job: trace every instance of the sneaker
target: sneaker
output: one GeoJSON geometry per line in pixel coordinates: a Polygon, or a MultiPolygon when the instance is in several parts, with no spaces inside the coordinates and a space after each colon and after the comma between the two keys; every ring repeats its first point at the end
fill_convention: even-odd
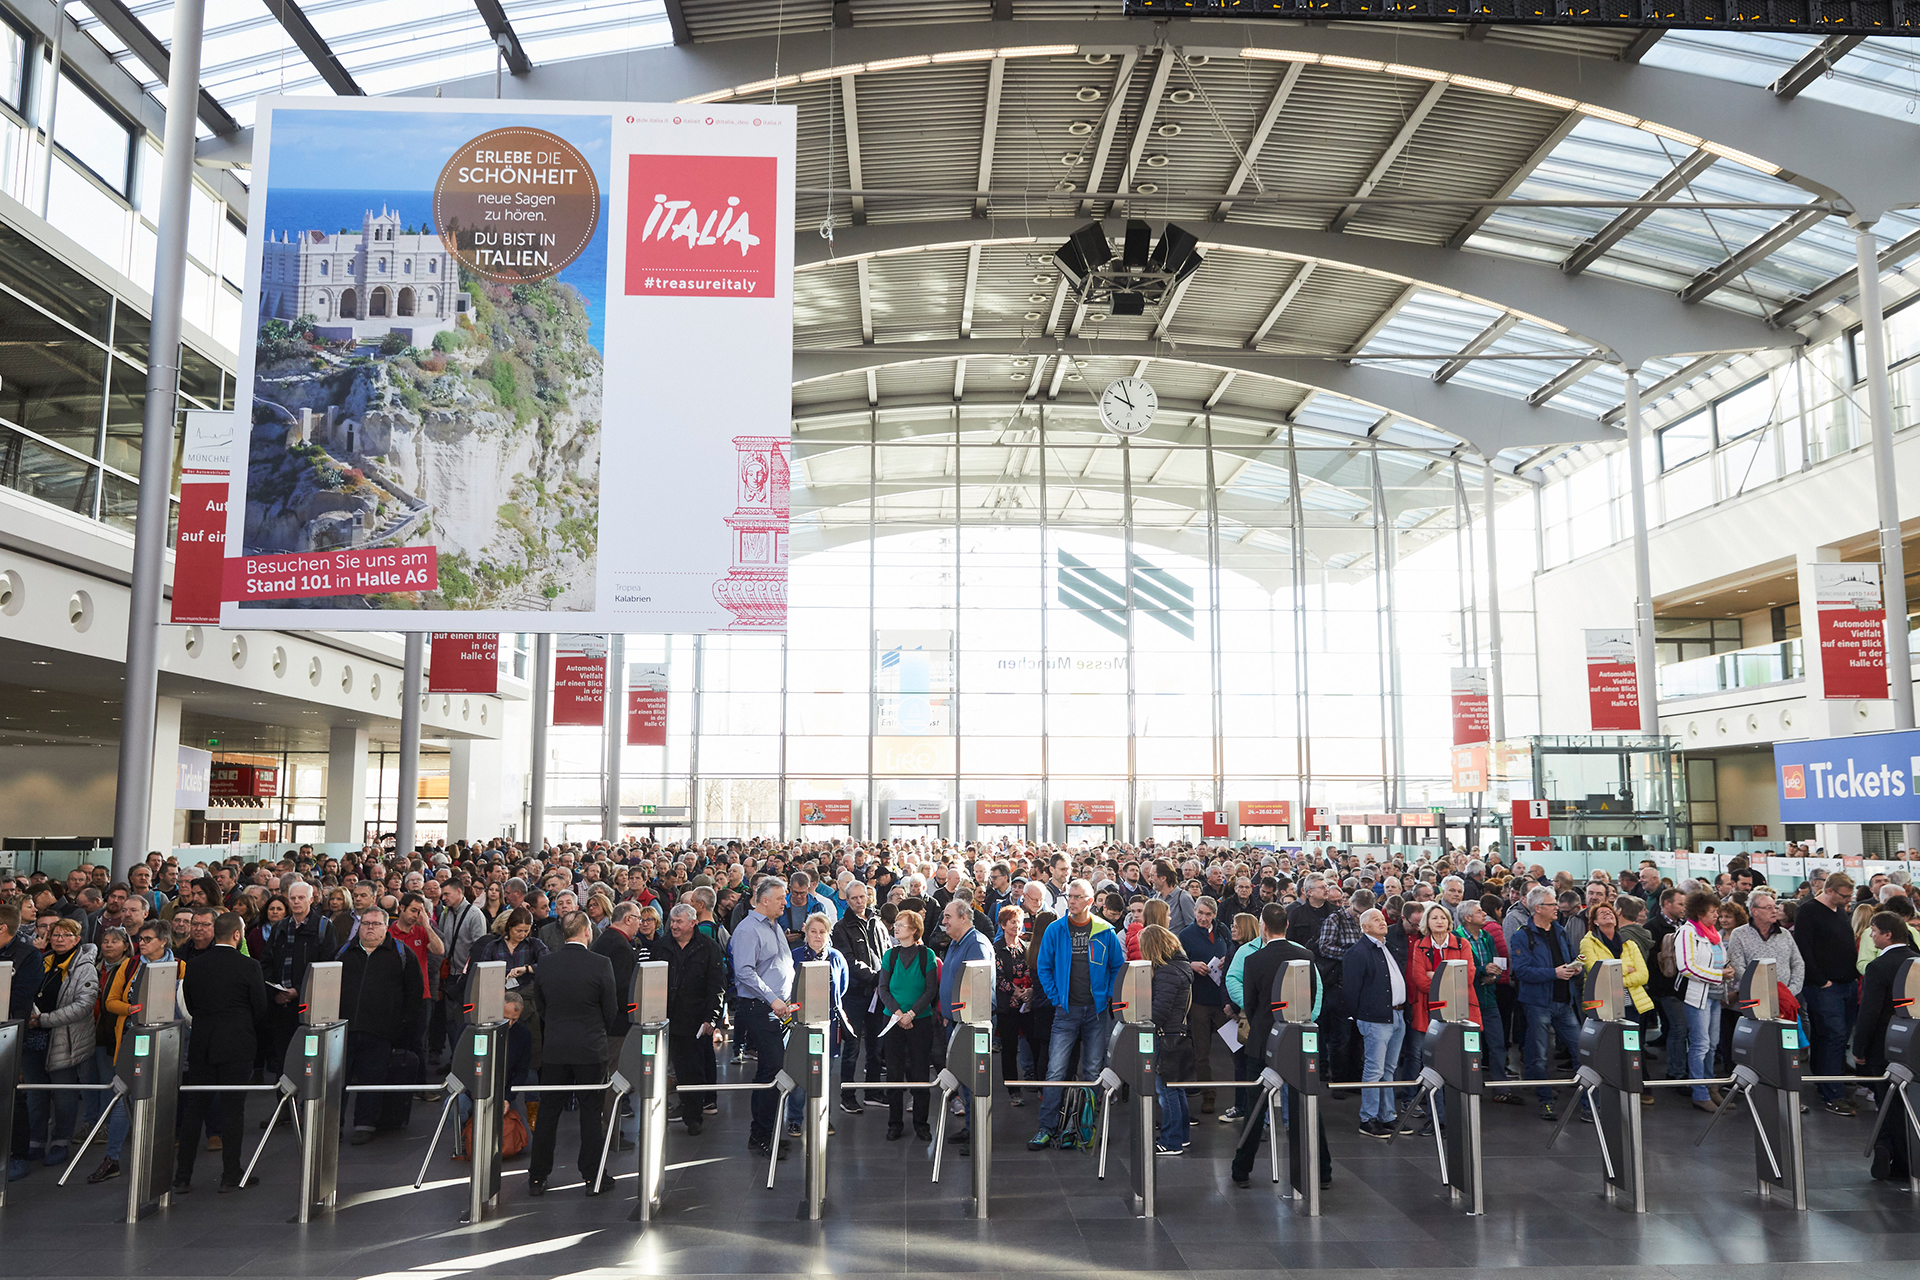
{"type": "Polygon", "coordinates": [[[790,1138],[797,1138],[802,1136],[802,1126],[797,1123],[789,1123],[786,1128],[786,1135],[790,1138]]]}
{"type": "Polygon", "coordinates": [[[1037,1151],[1045,1149],[1053,1143],[1053,1135],[1045,1129],[1041,1129],[1028,1141],[1027,1148],[1031,1151],[1037,1151]]]}
{"type": "Polygon", "coordinates": [[[356,1146],[365,1145],[371,1142],[374,1136],[373,1129],[355,1128],[350,1139],[350,1145],[356,1146]]]}
{"type": "Polygon", "coordinates": [[[1544,1121],[1551,1122],[1556,1121],[1558,1117],[1551,1102],[1542,1104],[1540,1111],[1540,1118],[1544,1121]]]}
{"type": "Polygon", "coordinates": [[[895,1141],[901,1139],[904,1135],[904,1126],[896,1123],[890,1123],[887,1127],[885,1135],[887,1141],[895,1141]]]}
{"type": "Polygon", "coordinates": [[[8,1167],[8,1181],[11,1182],[20,1180],[26,1177],[31,1169],[28,1161],[22,1158],[10,1157],[8,1167]]]}
{"type": "Polygon", "coordinates": [[[1431,1116],[1427,1116],[1419,1128],[1417,1136],[1424,1138],[1433,1137],[1435,1132],[1435,1125],[1431,1116]]]}
{"type": "Polygon", "coordinates": [[[1420,1113],[1410,1110],[1401,1115],[1397,1123],[1398,1132],[1405,1134],[1415,1133],[1418,1128],[1421,1117],[1420,1113]]]}
{"type": "Polygon", "coordinates": [[[67,1157],[67,1148],[63,1145],[56,1145],[48,1148],[44,1157],[44,1163],[51,1167],[63,1164],[67,1157]]]}
{"type": "Polygon", "coordinates": [[[1393,1129],[1389,1124],[1376,1120],[1365,1120],[1360,1122],[1359,1131],[1363,1136],[1385,1141],[1393,1136],[1393,1129]]]}
{"type": "Polygon", "coordinates": [[[1227,1124],[1246,1119],[1245,1115],[1238,1106],[1234,1106],[1221,1113],[1217,1117],[1220,1123],[1227,1124]]]}
{"type": "Polygon", "coordinates": [[[852,1115],[864,1114],[865,1107],[850,1096],[842,1098],[839,1104],[840,1110],[844,1113],[852,1115]]]}
{"type": "Polygon", "coordinates": [[[98,1184],[120,1175],[121,1171],[119,1163],[115,1159],[107,1158],[91,1173],[87,1177],[86,1181],[90,1184],[98,1184]]]}
{"type": "MultiPolygon", "coordinates": [[[[1491,1094],[1491,1099],[1494,1103],[1510,1105],[1524,1105],[1524,1099],[1517,1093],[1511,1090],[1501,1090],[1491,1094]]],[[[1649,1099],[1652,1095],[1646,1095],[1649,1099]]]]}
{"type": "Polygon", "coordinates": [[[913,1126],[916,1139],[923,1142],[932,1142],[932,1132],[931,1125],[926,1123],[917,1123],[913,1126]]]}
{"type": "Polygon", "coordinates": [[[1017,1090],[1009,1096],[1008,1102],[1009,1106],[1018,1108],[1024,1106],[1023,1099],[1017,1090]]]}
{"type": "Polygon", "coordinates": [[[702,1114],[709,1115],[714,1115],[719,1113],[719,1107],[717,1101],[710,1100],[701,1108],[702,1114]]]}
{"type": "Polygon", "coordinates": [[[1161,1156],[1177,1156],[1183,1154],[1185,1146],[1171,1146],[1157,1141],[1155,1147],[1155,1154],[1161,1156]]]}
{"type": "Polygon", "coordinates": [[[1833,1114],[1846,1117],[1852,1117],[1858,1115],[1858,1109],[1854,1103],[1849,1100],[1843,1098],[1838,1100],[1826,1101],[1824,1105],[1826,1111],[1833,1114]]]}

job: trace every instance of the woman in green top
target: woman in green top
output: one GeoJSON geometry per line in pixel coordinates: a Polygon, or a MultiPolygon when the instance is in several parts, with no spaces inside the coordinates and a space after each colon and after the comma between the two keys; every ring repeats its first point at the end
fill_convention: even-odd
{"type": "MultiPolygon", "coordinates": [[[[937,961],[923,941],[923,919],[918,911],[900,910],[892,923],[896,945],[885,954],[877,985],[878,993],[892,1021],[884,1039],[888,1082],[927,1081],[938,1023],[931,1010],[938,990],[937,961]]],[[[932,1139],[927,1116],[929,1090],[889,1090],[889,1120],[885,1136],[890,1141],[903,1137],[902,1111],[905,1093],[912,1092],[914,1132],[922,1142],[932,1139]]]]}

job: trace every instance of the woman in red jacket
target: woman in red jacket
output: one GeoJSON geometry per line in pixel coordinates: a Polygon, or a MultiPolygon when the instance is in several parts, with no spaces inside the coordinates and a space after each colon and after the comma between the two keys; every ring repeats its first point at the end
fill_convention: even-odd
{"type": "MultiPolygon", "coordinates": [[[[1481,1018],[1475,986],[1474,955],[1464,935],[1457,931],[1453,918],[1445,904],[1433,903],[1426,907],[1420,936],[1409,947],[1408,1000],[1412,1032],[1425,1038],[1425,1063],[1431,1066],[1437,1034],[1444,1012],[1429,1002],[1434,977],[1448,960],[1462,960],[1469,966],[1466,987],[1469,1020],[1479,1026],[1481,1018]]],[[[1428,1116],[1420,1130],[1420,1136],[1431,1136],[1436,1118],[1443,1124],[1440,1095],[1434,1094],[1434,1114],[1428,1116]]],[[[1408,1112],[1401,1131],[1410,1131],[1413,1116],[1408,1112]]]]}

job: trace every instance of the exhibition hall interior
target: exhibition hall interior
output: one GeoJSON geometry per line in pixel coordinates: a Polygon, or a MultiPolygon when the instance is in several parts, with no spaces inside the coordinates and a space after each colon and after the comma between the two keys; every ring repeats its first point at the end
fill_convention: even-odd
{"type": "Polygon", "coordinates": [[[0,0],[0,1116],[10,1124],[0,1254],[18,1277],[910,1276],[1568,1271],[1579,1280],[1895,1280],[1920,1264],[1920,735],[1914,705],[1920,514],[1920,4],[1905,0],[1622,0],[1599,6],[1407,0],[0,0]]]}

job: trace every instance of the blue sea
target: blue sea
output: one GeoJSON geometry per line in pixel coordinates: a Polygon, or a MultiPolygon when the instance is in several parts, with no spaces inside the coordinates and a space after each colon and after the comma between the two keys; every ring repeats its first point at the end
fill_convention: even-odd
{"type": "MultiPolygon", "coordinates": [[[[383,206],[399,213],[403,228],[430,229],[433,204],[431,191],[312,189],[273,189],[268,192],[263,226],[273,236],[310,230],[337,233],[343,228],[358,233],[366,211],[378,212],[383,206]]],[[[602,195],[600,221],[592,239],[577,258],[559,273],[558,279],[574,288],[584,299],[589,320],[589,338],[595,349],[605,354],[604,319],[607,276],[607,237],[608,199],[602,195]]]]}

